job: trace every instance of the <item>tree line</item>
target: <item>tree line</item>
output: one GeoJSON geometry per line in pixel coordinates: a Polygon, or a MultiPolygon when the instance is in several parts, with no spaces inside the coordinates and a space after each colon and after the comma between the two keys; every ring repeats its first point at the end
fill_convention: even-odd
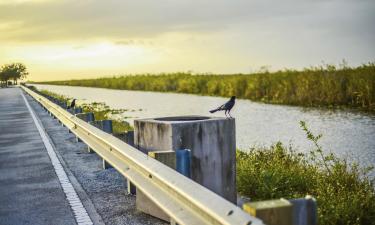
{"type": "Polygon", "coordinates": [[[12,63],[10,64],[6,64],[0,67],[0,86],[9,86],[7,85],[11,82],[9,81],[13,81],[13,84],[17,84],[18,80],[26,78],[28,74],[29,74],[25,65],[21,63],[12,63]]]}
{"type": "Polygon", "coordinates": [[[239,98],[268,103],[306,106],[317,107],[344,107],[357,108],[362,110],[375,112],[375,63],[370,63],[355,67],[326,65],[308,68],[299,71],[295,70],[285,70],[273,72],[264,71],[253,74],[214,75],[204,74],[193,75],[188,73],[182,73],[151,75],[147,74],[143,75],[128,75],[117,77],[107,77],[95,79],[91,79],[45,82],[49,84],[95,87],[118,89],[184,93],[227,97],[235,95],[239,98]]]}

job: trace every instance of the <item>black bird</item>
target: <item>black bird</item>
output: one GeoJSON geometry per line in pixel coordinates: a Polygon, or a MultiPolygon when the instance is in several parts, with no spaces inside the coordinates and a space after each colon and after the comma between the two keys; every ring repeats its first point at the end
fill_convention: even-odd
{"type": "Polygon", "coordinates": [[[74,100],[71,102],[70,106],[68,106],[68,109],[71,109],[75,107],[75,103],[76,99],[72,99],[74,100]]]}
{"type": "Polygon", "coordinates": [[[237,97],[233,96],[232,96],[229,101],[222,105],[216,109],[209,111],[210,113],[214,113],[218,111],[222,111],[225,110],[225,113],[226,117],[228,112],[229,117],[232,118],[231,114],[230,113],[230,112],[233,107],[235,103],[235,98],[237,97]]]}

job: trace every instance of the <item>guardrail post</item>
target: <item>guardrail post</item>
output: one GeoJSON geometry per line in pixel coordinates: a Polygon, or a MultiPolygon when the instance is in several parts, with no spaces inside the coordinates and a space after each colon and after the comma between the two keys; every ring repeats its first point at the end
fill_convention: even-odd
{"type": "MultiPolygon", "coordinates": [[[[130,145],[134,147],[134,131],[127,131],[125,136],[126,138],[125,142],[130,145]]],[[[136,186],[127,179],[127,193],[129,194],[136,195],[136,186]]]]}
{"type": "Polygon", "coordinates": [[[102,120],[101,123],[102,130],[107,133],[112,134],[113,134],[113,124],[112,120],[102,120]]]}
{"type": "MultiPolygon", "coordinates": [[[[85,121],[85,122],[89,122],[87,123],[95,121],[95,117],[93,112],[89,112],[87,113],[83,113],[75,114],[75,116],[85,121]]],[[[81,142],[81,140],[77,137],[76,136],[76,141],[79,142],[81,142]]]]}
{"type": "Polygon", "coordinates": [[[191,176],[191,163],[190,165],[191,157],[191,151],[187,149],[179,149],[181,150],[176,150],[176,169],[177,171],[185,176],[190,178],[191,176]]]}
{"type": "MultiPolygon", "coordinates": [[[[105,132],[111,134],[113,133],[113,129],[112,120],[102,120],[101,123],[101,129],[105,132]]],[[[103,169],[113,168],[108,162],[103,159],[102,158],[103,162],[103,169]]]]}
{"type": "MultiPolygon", "coordinates": [[[[109,134],[113,134],[113,125],[112,120],[102,120],[98,121],[94,121],[88,122],[92,125],[109,134]]],[[[108,162],[103,159],[102,160],[103,169],[113,168],[108,162]]],[[[89,153],[90,153],[94,152],[88,145],[87,148],[89,153]]]]}
{"type": "MultiPolygon", "coordinates": [[[[119,134],[114,134],[114,136],[122,140],[126,143],[134,147],[134,131],[127,131],[127,132],[119,134]]],[[[136,193],[136,186],[132,184],[128,179],[127,182],[127,194],[130,194],[135,195],[136,193]]]]}
{"type": "Polygon", "coordinates": [[[307,196],[304,198],[288,200],[293,204],[293,224],[296,225],[316,225],[318,224],[317,217],[317,206],[316,201],[313,197],[309,196],[307,196]]]}
{"type": "Polygon", "coordinates": [[[73,109],[73,114],[78,114],[83,112],[82,108],[81,107],[77,107],[73,109]]]}

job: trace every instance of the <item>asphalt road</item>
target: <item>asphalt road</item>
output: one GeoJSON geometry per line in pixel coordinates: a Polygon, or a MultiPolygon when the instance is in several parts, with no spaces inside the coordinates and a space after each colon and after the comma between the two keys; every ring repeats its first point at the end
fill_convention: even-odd
{"type": "Polygon", "coordinates": [[[8,88],[4,89],[0,89],[0,224],[4,225],[19,224],[76,224],[74,217],[57,177],[41,138],[21,95],[21,90],[18,88],[8,88]]]}
{"type": "MultiPolygon", "coordinates": [[[[0,225],[29,224],[77,224],[71,209],[59,182],[41,138],[22,97],[20,88],[0,89],[0,225]]],[[[92,221],[95,225],[110,224],[118,225],[129,224],[166,224],[165,222],[138,211],[135,204],[135,196],[125,194],[126,184],[124,177],[112,168],[103,170],[101,157],[87,152],[87,146],[81,142],[77,143],[73,134],[69,133],[67,128],[61,126],[57,120],[49,116],[38,103],[29,96],[25,96],[31,107],[40,121],[68,177],[92,221]]]]}

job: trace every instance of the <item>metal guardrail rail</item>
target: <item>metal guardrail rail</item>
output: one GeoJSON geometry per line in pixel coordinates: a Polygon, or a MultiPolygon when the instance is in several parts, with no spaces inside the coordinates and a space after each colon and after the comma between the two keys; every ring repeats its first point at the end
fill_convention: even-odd
{"type": "Polygon", "coordinates": [[[129,180],[149,198],[171,217],[171,219],[180,225],[218,224],[259,225],[263,225],[262,221],[257,218],[251,216],[235,205],[218,195],[161,163],[111,135],[87,123],[71,114],[56,104],[26,87],[21,86],[23,90],[31,96],[49,111],[77,136],[99,155],[108,162],[119,172],[129,180]]]}

